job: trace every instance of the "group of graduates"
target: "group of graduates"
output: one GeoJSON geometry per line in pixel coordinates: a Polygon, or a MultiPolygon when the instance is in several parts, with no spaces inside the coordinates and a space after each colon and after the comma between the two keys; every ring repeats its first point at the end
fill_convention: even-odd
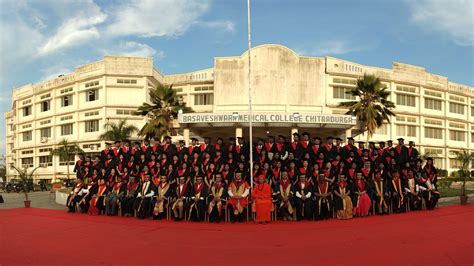
{"type": "Polygon", "coordinates": [[[140,218],[167,219],[218,222],[223,220],[226,212],[232,222],[241,222],[255,214],[256,222],[269,222],[273,212],[275,219],[292,220],[318,220],[332,218],[345,219],[372,214],[384,214],[435,208],[440,195],[437,189],[437,171],[429,157],[424,166],[413,141],[406,146],[403,138],[399,138],[397,146],[390,140],[383,142],[369,142],[368,148],[363,141],[354,146],[354,139],[350,137],[345,145],[341,138],[326,137],[325,144],[320,137],[311,138],[307,132],[300,135],[294,132],[292,141],[287,142],[284,136],[259,138],[252,150],[254,162],[251,170],[249,160],[250,148],[243,138],[230,138],[227,144],[219,137],[214,144],[207,136],[202,144],[194,137],[188,147],[182,140],[176,146],[167,135],[162,142],[155,140],[152,146],[149,140],[134,142],[132,147],[129,141],[115,141],[114,145],[107,143],[105,149],[93,158],[81,154],[74,168],[77,179],[66,203],[70,213],[78,211],[91,214],[134,216],[140,218]]]}

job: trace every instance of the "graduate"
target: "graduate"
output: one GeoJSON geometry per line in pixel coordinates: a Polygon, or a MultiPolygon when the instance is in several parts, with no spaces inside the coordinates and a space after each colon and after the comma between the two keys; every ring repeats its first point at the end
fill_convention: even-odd
{"type": "Polygon", "coordinates": [[[332,210],[331,208],[332,202],[331,198],[332,192],[331,184],[326,178],[325,174],[321,173],[318,178],[318,180],[314,188],[313,199],[315,202],[315,216],[316,220],[322,220],[329,219],[332,215],[332,210]]]}
{"type": "Polygon", "coordinates": [[[76,182],[74,187],[67,199],[66,203],[67,202],[66,206],[68,207],[68,212],[72,212],[72,213],[76,212],[76,206],[77,204],[80,200],[83,193],[82,189],[83,189],[84,184],[80,178],[76,178],[76,182]]]}
{"type": "Polygon", "coordinates": [[[244,222],[244,214],[247,209],[248,201],[248,197],[250,190],[250,185],[246,181],[242,179],[242,172],[237,172],[233,181],[229,184],[227,192],[229,196],[228,203],[231,215],[231,222],[244,222]]]}
{"type": "Polygon", "coordinates": [[[424,200],[426,207],[426,209],[431,210],[435,208],[440,197],[440,195],[436,187],[431,181],[429,177],[427,176],[426,172],[423,172],[420,178],[419,176],[418,179],[419,188],[422,192],[422,196],[424,200]]]}
{"type": "Polygon", "coordinates": [[[421,210],[421,194],[418,187],[417,182],[414,176],[414,173],[412,169],[408,169],[408,176],[404,183],[404,192],[409,202],[409,206],[410,210],[421,210]]]}
{"type": "Polygon", "coordinates": [[[174,215],[174,220],[177,221],[181,221],[186,218],[185,217],[185,210],[187,210],[189,200],[192,194],[192,190],[191,186],[192,186],[190,183],[186,182],[186,179],[184,176],[180,177],[178,183],[174,189],[175,195],[174,194],[175,199],[173,203],[172,208],[174,215]]]}
{"type": "Polygon", "coordinates": [[[208,194],[209,189],[207,185],[203,181],[203,177],[200,175],[196,176],[196,181],[193,187],[192,191],[192,195],[190,198],[190,202],[188,220],[199,222],[204,220],[206,215],[206,201],[208,194]]]}
{"type": "Polygon", "coordinates": [[[117,182],[116,182],[111,190],[106,197],[105,201],[106,207],[105,209],[108,216],[112,216],[116,214],[117,205],[121,198],[125,195],[126,191],[126,186],[122,180],[122,176],[117,176],[117,182]]]}
{"type": "Polygon", "coordinates": [[[303,219],[310,220],[313,218],[312,211],[312,201],[311,203],[312,188],[311,184],[306,180],[306,175],[302,174],[299,178],[299,180],[295,186],[294,185],[295,202],[297,214],[297,220],[300,221],[303,219]]]}
{"type": "Polygon", "coordinates": [[[335,184],[333,192],[334,197],[333,200],[334,204],[334,208],[336,212],[336,218],[341,220],[350,219],[354,216],[352,212],[353,208],[352,200],[350,194],[350,189],[344,174],[340,174],[338,177],[338,182],[335,184]]]}
{"type": "Polygon", "coordinates": [[[157,186],[157,192],[153,210],[153,219],[157,219],[160,220],[164,218],[166,214],[168,205],[169,203],[170,197],[172,194],[172,190],[165,174],[164,176],[162,176],[160,181],[157,186]]]}
{"type": "Polygon", "coordinates": [[[406,197],[405,197],[403,189],[402,181],[399,176],[399,172],[394,172],[392,175],[392,179],[393,180],[389,181],[388,188],[390,196],[391,203],[392,209],[393,207],[393,212],[397,213],[404,212],[405,210],[406,197]]]}
{"type": "Polygon", "coordinates": [[[135,200],[134,204],[134,208],[136,211],[137,218],[142,219],[148,217],[150,208],[150,203],[152,198],[155,194],[155,189],[153,184],[150,179],[151,178],[149,174],[145,174],[147,175],[144,175],[144,181],[138,189],[137,197],[135,200]]]}
{"type": "Polygon", "coordinates": [[[371,207],[371,200],[368,195],[368,191],[370,190],[369,183],[365,181],[363,177],[362,172],[356,172],[356,179],[353,185],[353,202],[354,204],[353,215],[361,217],[368,216],[369,211],[371,207]]]}
{"type": "Polygon", "coordinates": [[[255,185],[252,192],[253,203],[255,207],[255,223],[261,223],[265,224],[271,221],[271,213],[273,204],[272,201],[272,191],[270,185],[266,183],[266,179],[264,175],[258,175],[258,184],[255,185]]]}
{"type": "Polygon", "coordinates": [[[294,209],[293,196],[294,196],[292,183],[291,182],[286,171],[281,172],[281,179],[274,187],[275,205],[277,209],[279,217],[283,217],[283,221],[293,220],[294,209]]]}
{"type": "Polygon", "coordinates": [[[134,211],[133,209],[133,205],[136,197],[138,193],[138,188],[139,184],[136,181],[136,180],[135,176],[129,176],[129,181],[126,186],[126,191],[125,195],[121,200],[122,215],[126,216],[124,217],[129,217],[133,216],[134,211]]]}
{"type": "Polygon", "coordinates": [[[389,210],[388,203],[389,205],[389,199],[390,197],[389,192],[387,188],[387,184],[382,177],[380,172],[377,172],[374,179],[372,183],[372,198],[376,208],[375,207],[375,212],[381,215],[384,214],[388,214],[389,210]]]}
{"type": "Polygon", "coordinates": [[[105,212],[105,198],[109,190],[105,183],[105,179],[99,179],[98,183],[98,187],[96,192],[92,197],[90,201],[89,206],[88,213],[91,215],[98,215],[103,212],[105,212]]]}
{"type": "Polygon", "coordinates": [[[209,222],[214,222],[219,223],[223,214],[223,209],[225,205],[227,196],[227,192],[226,183],[222,179],[222,175],[218,173],[216,176],[216,181],[212,185],[209,192],[208,199],[209,204],[208,205],[209,222]]]}

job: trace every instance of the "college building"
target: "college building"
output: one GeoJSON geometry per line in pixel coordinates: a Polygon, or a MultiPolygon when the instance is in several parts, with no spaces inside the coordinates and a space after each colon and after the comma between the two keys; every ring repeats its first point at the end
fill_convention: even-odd
{"type": "Polygon", "coordinates": [[[123,118],[140,128],[146,122],[145,118],[132,113],[149,98],[148,91],[159,83],[172,84],[181,100],[193,109],[195,113],[179,114],[173,130],[173,141],[184,139],[187,143],[190,137],[219,137],[241,136],[248,138],[248,123],[252,118],[253,138],[284,134],[290,141],[292,132],[307,132],[314,136],[324,137],[330,135],[344,138],[352,136],[359,140],[367,139],[355,118],[344,114],[346,110],[337,106],[340,102],[355,99],[345,92],[356,85],[356,80],[366,73],[378,76],[391,92],[390,99],[396,104],[395,115],[390,124],[385,124],[377,130],[371,140],[382,141],[402,137],[409,141],[414,141],[421,154],[431,154],[435,159],[436,168],[455,170],[459,165],[452,152],[464,149],[474,150],[474,88],[449,81],[447,77],[429,73],[422,67],[394,62],[391,69],[363,65],[332,57],[308,57],[299,55],[289,48],[279,45],[265,44],[250,49],[251,66],[249,74],[249,50],[238,56],[215,58],[213,67],[188,73],[167,75],[161,73],[154,67],[152,58],[108,56],[99,61],[76,68],[74,72],[37,84],[28,84],[13,90],[11,111],[5,113],[6,127],[6,151],[7,179],[15,178],[15,172],[9,165],[31,168],[41,166],[35,173],[35,178],[52,180],[66,177],[66,163],[49,154],[63,138],[76,143],[87,153],[96,153],[104,148],[104,141],[99,141],[98,137],[106,128],[107,124],[123,118]],[[249,94],[249,83],[252,91],[252,116],[248,114],[249,94]]]}

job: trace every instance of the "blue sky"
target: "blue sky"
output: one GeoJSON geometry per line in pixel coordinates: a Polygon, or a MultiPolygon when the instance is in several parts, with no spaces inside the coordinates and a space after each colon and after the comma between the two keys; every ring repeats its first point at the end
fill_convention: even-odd
{"type": "MultiPolygon", "coordinates": [[[[0,100],[0,111],[5,112],[11,108],[11,94],[12,88],[40,81],[73,71],[75,67],[98,60],[107,54],[116,55],[139,55],[154,57],[155,67],[164,73],[180,73],[211,67],[215,56],[228,56],[239,55],[246,49],[247,27],[246,0],[124,0],[119,1],[97,0],[68,1],[64,0],[2,0],[0,4],[0,100]]],[[[390,68],[393,61],[423,66],[430,72],[446,76],[452,81],[474,86],[474,0],[340,0],[252,0],[252,44],[277,43],[290,47],[300,54],[310,56],[333,56],[364,64],[390,68]]],[[[4,152],[5,123],[2,118],[0,125],[0,153],[4,152]]]]}

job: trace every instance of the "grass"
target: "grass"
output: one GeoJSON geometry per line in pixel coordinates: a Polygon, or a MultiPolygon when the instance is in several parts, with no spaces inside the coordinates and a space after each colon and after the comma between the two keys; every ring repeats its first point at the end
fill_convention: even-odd
{"type": "MultiPolygon", "coordinates": [[[[446,188],[442,187],[444,188],[439,188],[439,191],[441,195],[441,197],[453,197],[460,196],[461,192],[461,190],[456,188],[446,188]]],[[[466,190],[466,194],[470,194],[474,193],[474,191],[472,190],[466,190]]]]}

